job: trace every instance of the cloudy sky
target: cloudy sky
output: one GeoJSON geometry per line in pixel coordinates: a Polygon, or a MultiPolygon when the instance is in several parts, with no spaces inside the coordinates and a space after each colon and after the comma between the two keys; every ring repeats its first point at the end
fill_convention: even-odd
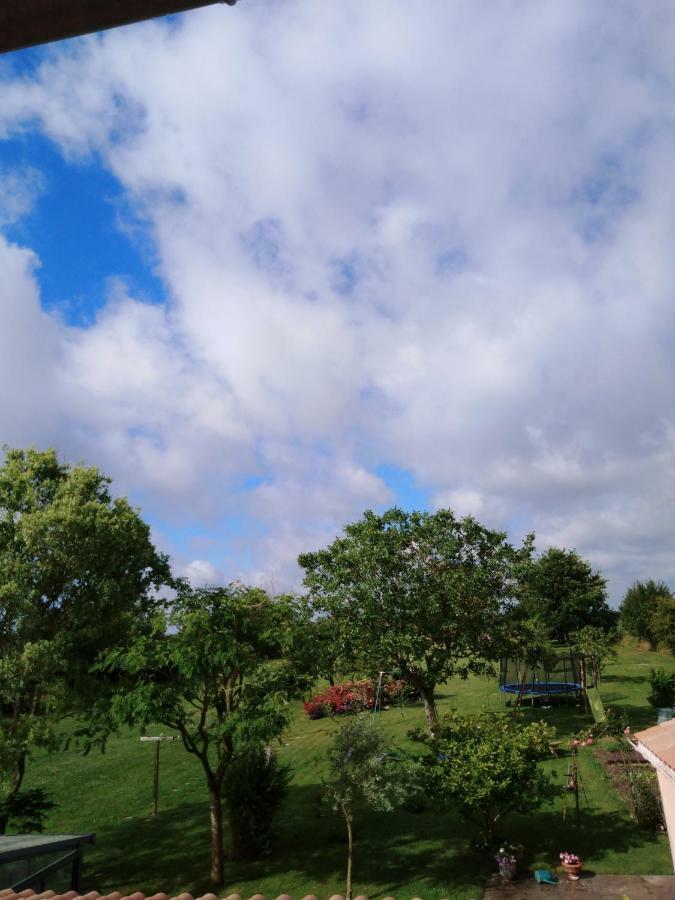
{"type": "Polygon", "coordinates": [[[10,445],[56,446],[64,459],[97,464],[151,521],[157,541],[195,581],[244,578],[281,589],[298,584],[297,553],[322,545],[365,509],[452,507],[508,532],[514,541],[534,529],[539,550],[552,544],[576,548],[606,574],[614,601],[636,577],[675,580],[675,9],[670,2],[458,0],[242,0],[234,9],[223,5],[3,57],[0,69],[0,439],[10,445]]]}

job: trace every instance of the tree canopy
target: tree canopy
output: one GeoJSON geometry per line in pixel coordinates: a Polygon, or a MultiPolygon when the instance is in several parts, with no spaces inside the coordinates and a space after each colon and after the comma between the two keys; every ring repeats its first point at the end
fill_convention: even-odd
{"type": "Polygon", "coordinates": [[[152,631],[138,636],[130,646],[110,652],[106,666],[120,677],[120,688],[113,705],[117,720],[146,727],[154,722],[176,730],[186,751],[194,755],[202,766],[208,791],[211,826],[212,858],[211,877],[214,885],[222,885],[224,873],[222,817],[222,786],[229,766],[235,758],[269,743],[280,735],[289,720],[289,699],[307,684],[294,667],[280,658],[293,609],[287,602],[271,599],[263,590],[232,583],[226,587],[211,587],[194,590],[183,584],[166,612],[156,617],[152,631]]]}
{"type": "Polygon", "coordinates": [[[558,641],[567,642],[585,626],[593,626],[609,632],[616,626],[618,614],[610,608],[607,601],[606,580],[573,550],[551,548],[534,561],[527,573],[523,583],[523,592],[518,612],[522,618],[538,617],[548,627],[551,638],[558,641]]]}
{"type": "Polygon", "coordinates": [[[670,589],[665,582],[650,579],[645,582],[635,581],[628,590],[620,606],[621,624],[625,631],[640,640],[649,642],[652,649],[656,649],[659,641],[663,639],[663,627],[665,623],[667,631],[669,615],[668,609],[673,607],[670,602],[672,597],[670,589]]]}
{"type": "MultiPolygon", "coordinates": [[[[123,498],[112,498],[108,479],[95,468],[60,463],[54,451],[7,449],[0,471],[0,702],[12,710],[12,715],[0,720],[0,775],[5,809],[13,807],[22,784],[27,760],[34,747],[54,747],[56,722],[64,715],[77,710],[86,716],[102,692],[102,683],[91,674],[91,667],[100,654],[148,620],[157,602],[157,592],[171,581],[167,558],[155,551],[147,525],[123,498]]],[[[6,828],[8,817],[0,815],[0,831],[6,828]]]]}
{"type": "Polygon", "coordinates": [[[437,718],[434,695],[436,686],[452,676],[485,670],[485,661],[499,657],[499,635],[504,611],[517,594],[519,577],[531,557],[531,540],[527,540],[521,549],[513,549],[503,533],[490,530],[469,517],[458,520],[450,509],[410,513],[394,507],[380,516],[368,510],[360,520],[344,527],[344,534],[323,550],[300,555],[299,562],[306,572],[304,581],[314,610],[331,617],[335,639],[343,658],[361,658],[375,672],[397,670],[418,692],[424,703],[429,726],[433,731],[437,718]]]}

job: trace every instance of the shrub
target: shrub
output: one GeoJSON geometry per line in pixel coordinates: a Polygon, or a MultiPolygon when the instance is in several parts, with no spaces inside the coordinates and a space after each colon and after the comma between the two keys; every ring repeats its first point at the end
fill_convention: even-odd
{"type": "Polygon", "coordinates": [[[233,854],[238,860],[253,860],[269,850],[272,840],[273,820],[286,794],[290,778],[290,769],[279,764],[275,754],[269,748],[257,747],[234,759],[229,768],[223,784],[223,795],[228,812],[233,854]]]}
{"type": "Polygon", "coordinates": [[[651,830],[663,827],[663,815],[658,786],[653,772],[649,769],[644,770],[632,766],[629,772],[629,779],[633,809],[633,816],[640,827],[651,830]]]}
{"type": "Polygon", "coordinates": [[[10,827],[21,834],[36,833],[42,833],[48,813],[55,808],[55,804],[49,799],[47,794],[41,787],[36,789],[24,790],[0,802],[0,817],[6,817],[10,827]]]}
{"type": "Polygon", "coordinates": [[[501,827],[508,814],[530,812],[544,802],[551,802],[560,792],[552,778],[537,765],[538,761],[550,755],[550,743],[555,735],[554,729],[543,722],[524,723],[507,714],[485,712],[475,716],[464,716],[454,710],[442,720],[435,735],[431,736],[418,729],[410,733],[411,738],[428,746],[430,753],[421,760],[428,794],[444,805],[457,806],[465,817],[479,826],[483,839],[489,844],[494,840],[497,823],[501,827]]]}
{"type": "Polygon", "coordinates": [[[649,678],[651,691],[647,698],[650,704],[657,708],[663,708],[672,707],[675,701],[675,673],[670,673],[661,669],[651,669],[649,678]]]}
{"type": "MultiPolygon", "coordinates": [[[[350,681],[340,684],[333,685],[304,703],[304,709],[310,719],[317,719],[327,716],[351,713],[374,709],[377,697],[377,684],[374,679],[364,679],[360,681],[350,681]]],[[[382,683],[380,703],[384,706],[407,699],[413,695],[406,681],[402,678],[382,683]]]]}

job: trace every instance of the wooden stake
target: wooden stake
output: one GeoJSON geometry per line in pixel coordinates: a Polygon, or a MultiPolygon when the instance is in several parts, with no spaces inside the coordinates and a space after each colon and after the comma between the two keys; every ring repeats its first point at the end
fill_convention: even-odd
{"type": "Polygon", "coordinates": [[[160,757],[160,750],[161,742],[166,741],[173,741],[175,737],[159,735],[161,736],[142,736],[140,739],[141,742],[151,742],[155,743],[155,753],[153,779],[153,816],[157,815],[158,807],[159,775],[160,757]]]}

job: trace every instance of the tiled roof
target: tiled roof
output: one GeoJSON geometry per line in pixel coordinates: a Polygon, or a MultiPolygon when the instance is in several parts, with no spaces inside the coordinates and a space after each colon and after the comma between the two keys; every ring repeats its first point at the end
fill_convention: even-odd
{"type": "Polygon", "coordinates": [[[634,735],[635,739],[663,762],[667,766],[675,772],[675,718],[667,723],[651,727],[634,735]]]}
{"type": "MultiPolygon", "coordinates": [[[[61,894],[49,890],[38,894],[29,888],[17,893],[10,889],[0,890],[0,900],[219,900],[216,894],[208,893],[195,898],[190,893],[183,893],[170,897],[167,893],[160,892],[147,896],[141,892],[136,892],[126,895],[116,892],[103,895],[95,891],[80,895],[74,890],[61,894]]],[[[246,900],[237,894],[230,894],[222,900],[246,900]]],[[[265,896],[261,894],[254,894],[247,900],[266,900],[265,896]]],[[[281,894],[274,900],[292,900],[291,896],[287,894],[281,894]]],[[[345,900],[344,896],[335,894],[331,896],[329,900],[345,900]]],[[[301,900],[320,900],[314,895],[306,895],[301,900]]],[[[354,900],[368,900],[367,896],[361,895],[354,900]]],[[[382,900],[396,900],[391,897],[386,897],[382,900]]],[[[420,898],[413,898],[413,900],[420,900],[420,898]]]]}

